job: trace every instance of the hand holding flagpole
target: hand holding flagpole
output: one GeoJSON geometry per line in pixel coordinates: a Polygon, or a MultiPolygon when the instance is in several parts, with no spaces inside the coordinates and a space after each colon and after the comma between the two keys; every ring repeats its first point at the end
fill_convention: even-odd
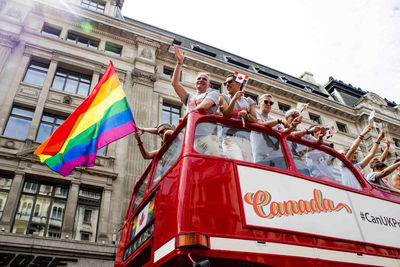
{"type": "MultiPolygon", "coordinates": [[[[235,72],[233,76],[233,80],[234,80],[239,83],[241,83],[240,92],[241,90],[243,96],[243,90],[248,81],[248,76],[243,74],[241,74],[237,72],[235,72]]],[[[245,118],[243,117],[241,117],[243,127],[245,127],[245,118]]]]}

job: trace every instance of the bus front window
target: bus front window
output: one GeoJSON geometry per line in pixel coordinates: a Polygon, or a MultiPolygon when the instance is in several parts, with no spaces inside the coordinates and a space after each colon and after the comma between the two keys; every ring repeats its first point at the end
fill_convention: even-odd
{"type": "Polygon", "coordinates": [[[288,140],[288,145],[297,169],[303,174],[309,176],[317,178],[331,182],[340,184],[357,189],[361,189],[361,186],[357,179],[354,175],[339,158],[337,158],[321,150],[313,148],[309,146],[291,141],[288,140]]]}
{"type": "Polygon", "coordinates": [[[181,152],[184,139],[185,129],[184,127],[178,134],[164,153],[158,160],[156,168],[154,173],[154,177],[152,181],[151,187],[153,187],[169,169],[177,160],[181,152]]]}
{"type": "Polygon", "coordinates": [[[134,200],[132,204],[131,209],[129,214],[132,214],[135,209],[140,203],[143,199],[145,192],[145,191],[149,177],[149,173],[151,172],[148,172],[145,179],[144,179],[139,188],[135,196],[134,200]]]}
{"type": "Polygon", "coordinates": [[[224,125],[219,123],[204,122],[197,125],[195,134],[194,149],[201,154],[216,156],[255,163],[278,168],[285,169],[287,168],[286,162],[280,146],[279,139],[271,135],[255,131],[224,125]]]}

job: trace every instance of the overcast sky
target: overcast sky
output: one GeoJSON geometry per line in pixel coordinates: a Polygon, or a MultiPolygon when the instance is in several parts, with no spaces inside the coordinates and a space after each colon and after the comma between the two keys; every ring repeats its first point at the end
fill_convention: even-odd
{"type": "Polygon", "coordinates": [[[245,1],[205,0],[200,1],[182,0],[167,1],[155,0],[140,1],[136,0],[125,0],[122,11],[123,15],[221,49],[283,72],[298,77],[305,71],[313,73],[317,83],[324,85],[330,76],[364,90],[374,92],[399,104],[400,100],[400,0],[283,0],[249,0],[245,1]]]}

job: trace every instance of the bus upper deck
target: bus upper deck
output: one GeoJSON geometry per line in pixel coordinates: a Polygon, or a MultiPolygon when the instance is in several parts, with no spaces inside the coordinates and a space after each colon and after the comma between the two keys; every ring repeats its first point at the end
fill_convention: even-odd
{"type": "Polygon", "coordinates": [[[135,186],[122,230],[115,266],[187,266],[200,262],[214,266],[271,266],[319,264],[324,266],[345,265],[400,266],[400,193],[371,186],[345,157],[329,147],[255,124],[248,123],[244,126],[240,120],[228,119],[221,116],[191,112],[185,118],[168,141],[163,146],[135,186]]]}

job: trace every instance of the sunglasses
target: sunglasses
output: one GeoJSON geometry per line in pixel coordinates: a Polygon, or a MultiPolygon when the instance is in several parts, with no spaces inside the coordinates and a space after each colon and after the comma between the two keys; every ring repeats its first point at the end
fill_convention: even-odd
{"type": "Polygon", "coordinates": [[[275,103],[273,101],[264,100],[264,103],[268,105],[269,103],[271,106],[275,103]]]}
{"type": "Polygon", "coordinates": [[[158,132],[158,135],[161,135],[168,129],[164,128],[162,129],[158,132]]]}
{"type": "Polygon", "coordinates": [[[230,83],[235,82],[233,81],[235,80],[231,79],[225,82],[224,83],[225,87],[227,84],[232,84],[230,83]]]}

